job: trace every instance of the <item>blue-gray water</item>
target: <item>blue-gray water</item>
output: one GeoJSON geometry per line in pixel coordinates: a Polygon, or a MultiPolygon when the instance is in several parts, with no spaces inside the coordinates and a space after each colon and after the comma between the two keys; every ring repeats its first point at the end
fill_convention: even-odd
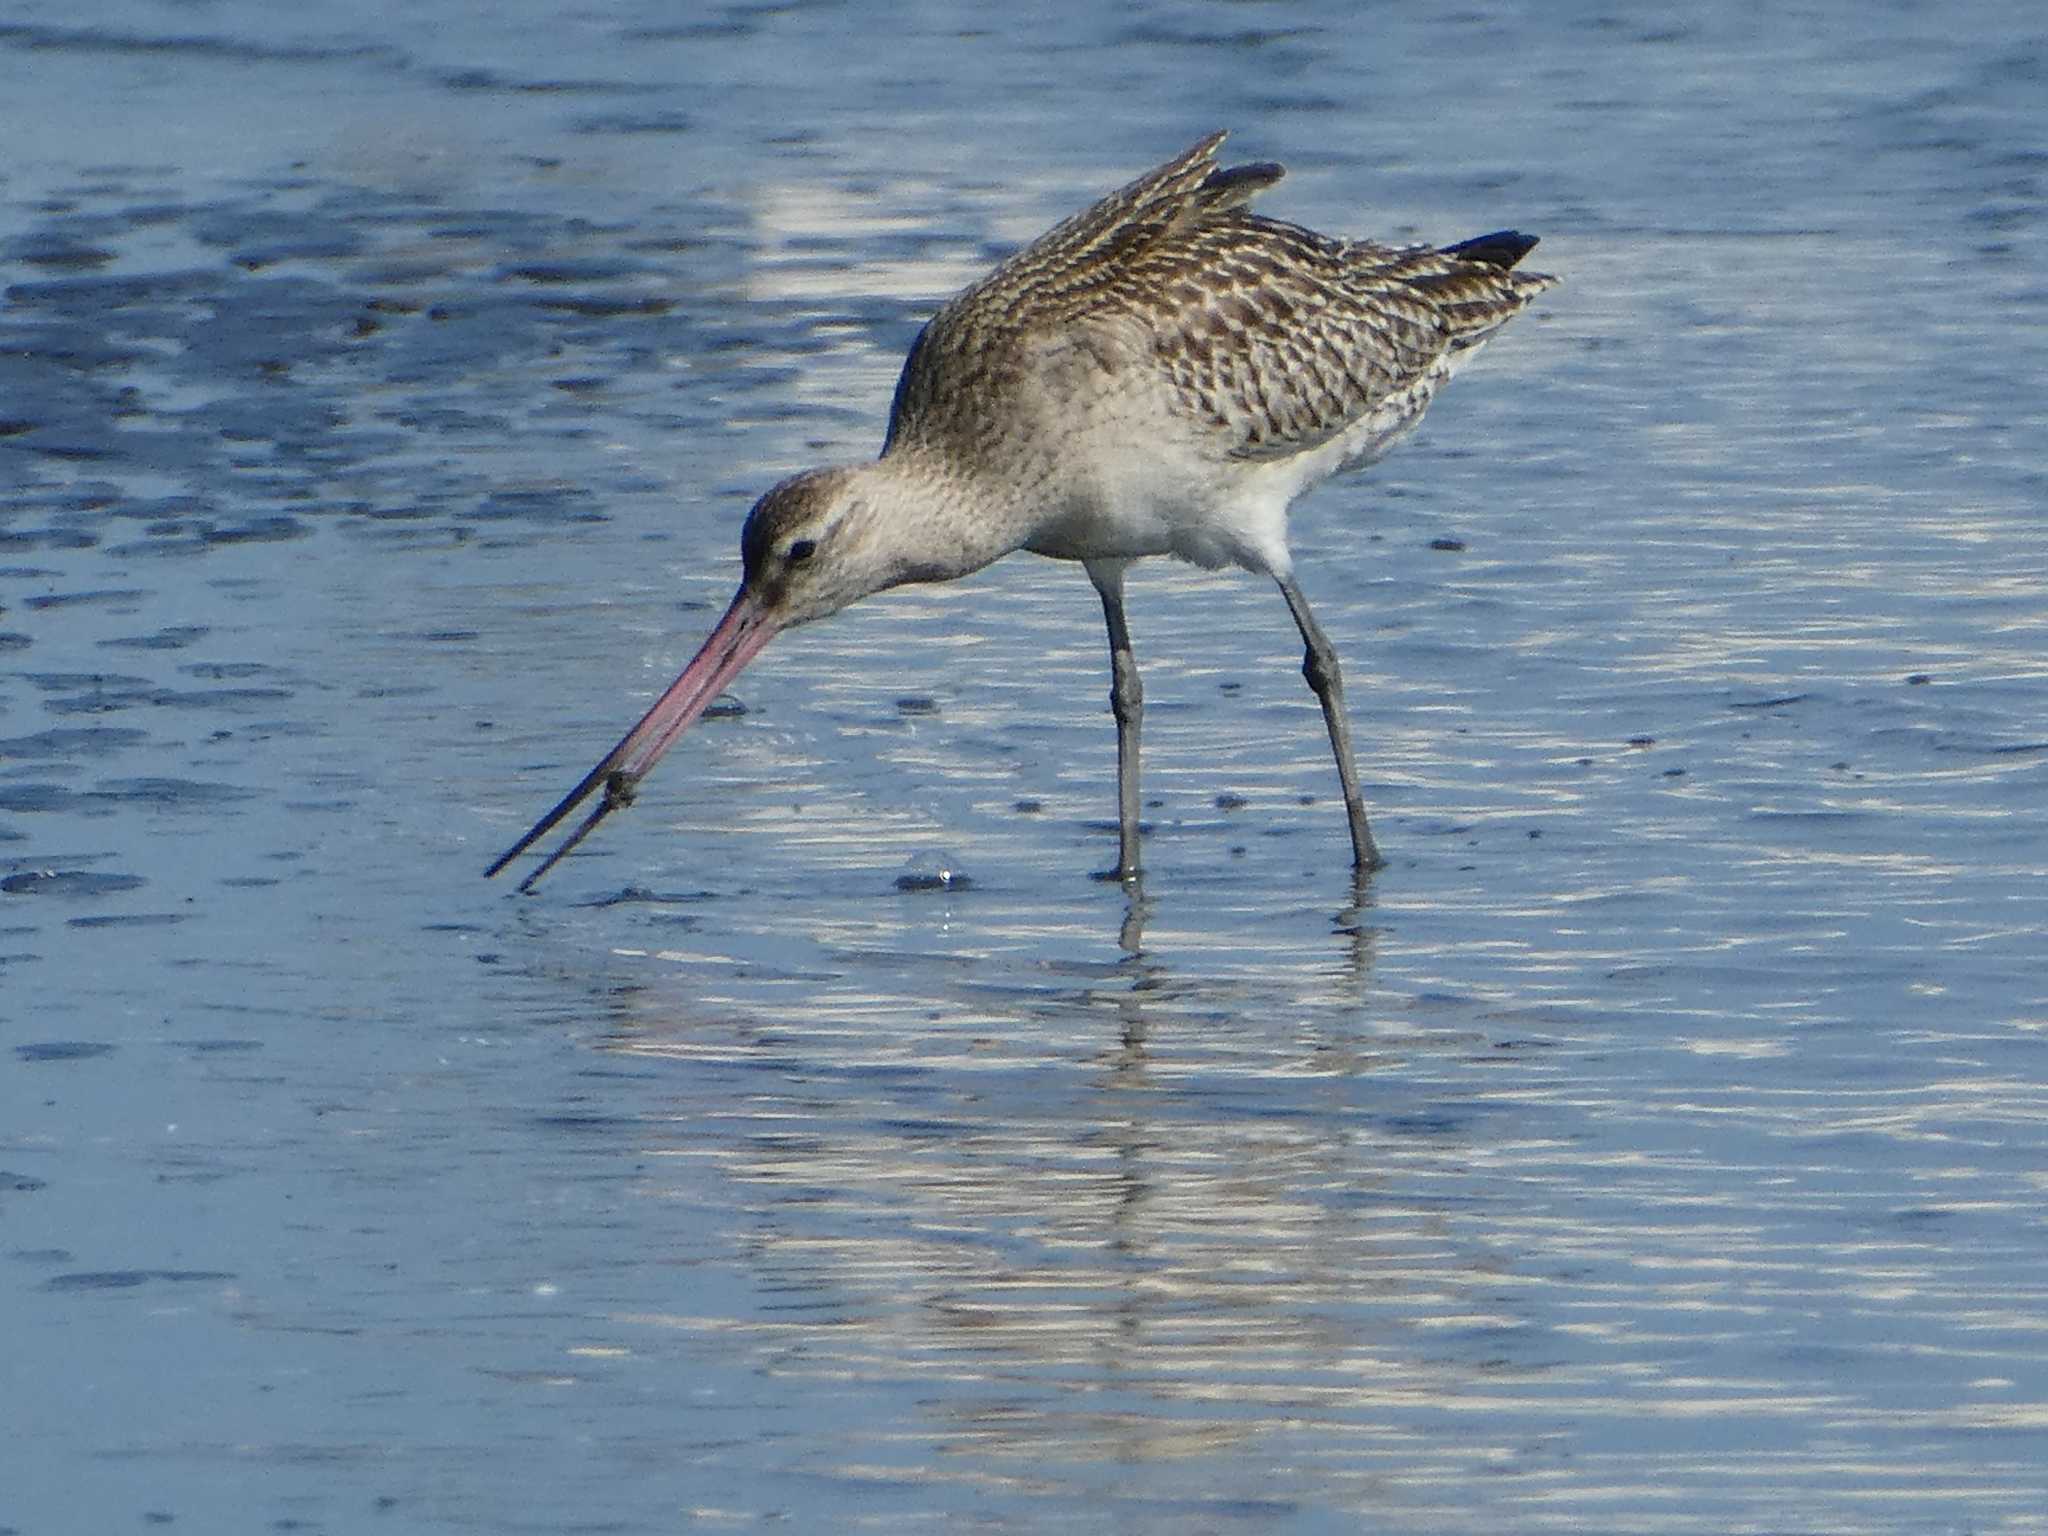
{"type": "Polygon", "coordinates": [[[2048,404],[2048,26],[2031,4],[1361,9],[1333,4],[954,7],[362,6],[6,1],[0,47],[0,1530],[480,1531],[2048,1531],[2048,404]],[[1079,571],[1019,557],[953,589],[897,592],[774,645],[712,720],[532,899],[478,874],[665,685],[732,590],[745,505],[791,467],[874,451],[900,353],[933,303],[1062,214],[1220,125],[1235,155],[1289,163],[1269,209],[1338,232],[1444,240],[1515,225],[1564,280],[1441,397],[1422,432],[1370,475],[1326,486],[1295,517],[1302,577],[1347,662],[1360,754],[1389,866],[1355,902],[1335,778],[1283,604],[1251,578],[1143,567],[1131,603],[1149,701],[1145,898],[1086,878],[1113,858],[1113,740],[1098,606],[1079,571]]]}

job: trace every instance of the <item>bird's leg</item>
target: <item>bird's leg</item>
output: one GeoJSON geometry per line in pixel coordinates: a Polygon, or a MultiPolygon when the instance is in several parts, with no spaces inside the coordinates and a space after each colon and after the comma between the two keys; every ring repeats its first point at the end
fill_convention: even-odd
{"type": "Polygon", "coordinates": [[[1139,828],[1140,730],[1143,712],[1143,689],[1126,622],[1123,605],[1123,579],[1127,561],[1089,561],[1086,568],[1102,600],[1110,644],[1112,679],[1110,699],[1118,730],[1119,858],[1115,874],[1119,880],[1130,881],[1139,874],[1139,828]]]}
{"type": "Polygon", "coordinates": [[[1354,851],[1355,868],[1362,876],[1384,863],[1370,832],[1362,795],[1359,788],[1348,727],[1343,705],[1341,671],[1336,653],[1315,619],[1304,594],[1290,575],[1277,580],[1306,645],[1303,674],[1321,704],[1342,786],[1354,851]]]}

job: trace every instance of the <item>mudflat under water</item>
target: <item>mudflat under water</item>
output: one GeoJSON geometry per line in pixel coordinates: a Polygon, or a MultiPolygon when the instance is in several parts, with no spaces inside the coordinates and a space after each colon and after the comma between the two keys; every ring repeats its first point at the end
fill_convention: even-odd
{"type": "Polygon", "coordinates": [[[794,7],[287,7],[21,1],[0,25],[0,1029],[0,1530],[817,1530],[2011,1532],[2048,1530],[2048,528],[2047,31],[2033,6],[1712,8],[1675,23],[1585,5],[1372,14],[1327,5],[1048,7],[1008,19],[794,7]],[[1079,570],[1018,557],[954,588],[894,593],[778,642],[615,820],[528,899],[477,876],[665,685],[731,592],[745,505],[790,468],[874,451],[900,355],[934,303],[1055,219],[1219,125],[1238,155],[1290,164],[1268,208],[1331,231],[1440,241],[1516,225],[1564,280],[1447,391],[1414,441],[1298,510],[1301,575],[1342,655],[1385,871],[1355,892],[1334,777],[1285,606],[1263,583],[1157,565],[1134,572],[1131,618],[1148,688],[1148,878],[1135,896],[1087,877],[1114,857],[1114,741],[1098,606],[1079,570]]]}

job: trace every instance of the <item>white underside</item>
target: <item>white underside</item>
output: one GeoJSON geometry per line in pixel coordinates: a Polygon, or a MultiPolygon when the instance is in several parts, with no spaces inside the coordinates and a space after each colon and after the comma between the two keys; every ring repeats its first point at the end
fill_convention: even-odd
{"type": "Polygon", "coordinates": [[[1418,421],[1437,380],[1426,390],[1377,412],[1319,447],[1282,458],[1256,460],[1205,456],[1181,434],[1098,428],[1093,443],[1068,442],[1069,459],[1093,466],[1087,482],[1066,486],[1024,547],[1038,554],[1069,560],[1118,561],[1169,555],[1209,569],[1235,566],[1280,579],[1291,575],[1287,512],[1295,500],[1332,475],[1376,461],[1418,421]]]}

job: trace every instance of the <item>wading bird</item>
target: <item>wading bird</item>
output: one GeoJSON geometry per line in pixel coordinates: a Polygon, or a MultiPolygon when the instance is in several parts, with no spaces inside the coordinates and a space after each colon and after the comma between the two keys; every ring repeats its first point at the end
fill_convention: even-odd
{"type": "Polygon", "coordinates": [[[938,310],[913,344],[898,383],[883,451],[874,462],[804,471],[775,485],[751,509],[742,531],[743,582],[724,616],[680,676],[598,765],[485,872],[493,876],[600,790],[598,805],[519,887],[531,886],[613,810],[628,805],[643,777],[774,635],[897,584],[954,580],[1017,550],[1081,563],[1099,594],[1108,629],[1118,750],[1119,878],[1139,872],[1139,741],[1143,694],[1123,608],[1124,572],[1139,557],[1171,555],[1211,569],[1234,565],[1276,581],[1306,645],[1303,671],[1324,713],[1345,801],[1356,869],[1362,874],[1381,863],[1358,786],[1336,655],[1295,579],[1286,530],[1289,504],[1330,475],[1374,461],[1419,420],[1443,381],[1555,278],[1513,270],[1537,239],[1507,230],[1436,249],[1337,239],[1248,211],[1252,199],[1284,175],[1277,163],[1216,167],[1219,132],[1051,230],[938,310]]]}

